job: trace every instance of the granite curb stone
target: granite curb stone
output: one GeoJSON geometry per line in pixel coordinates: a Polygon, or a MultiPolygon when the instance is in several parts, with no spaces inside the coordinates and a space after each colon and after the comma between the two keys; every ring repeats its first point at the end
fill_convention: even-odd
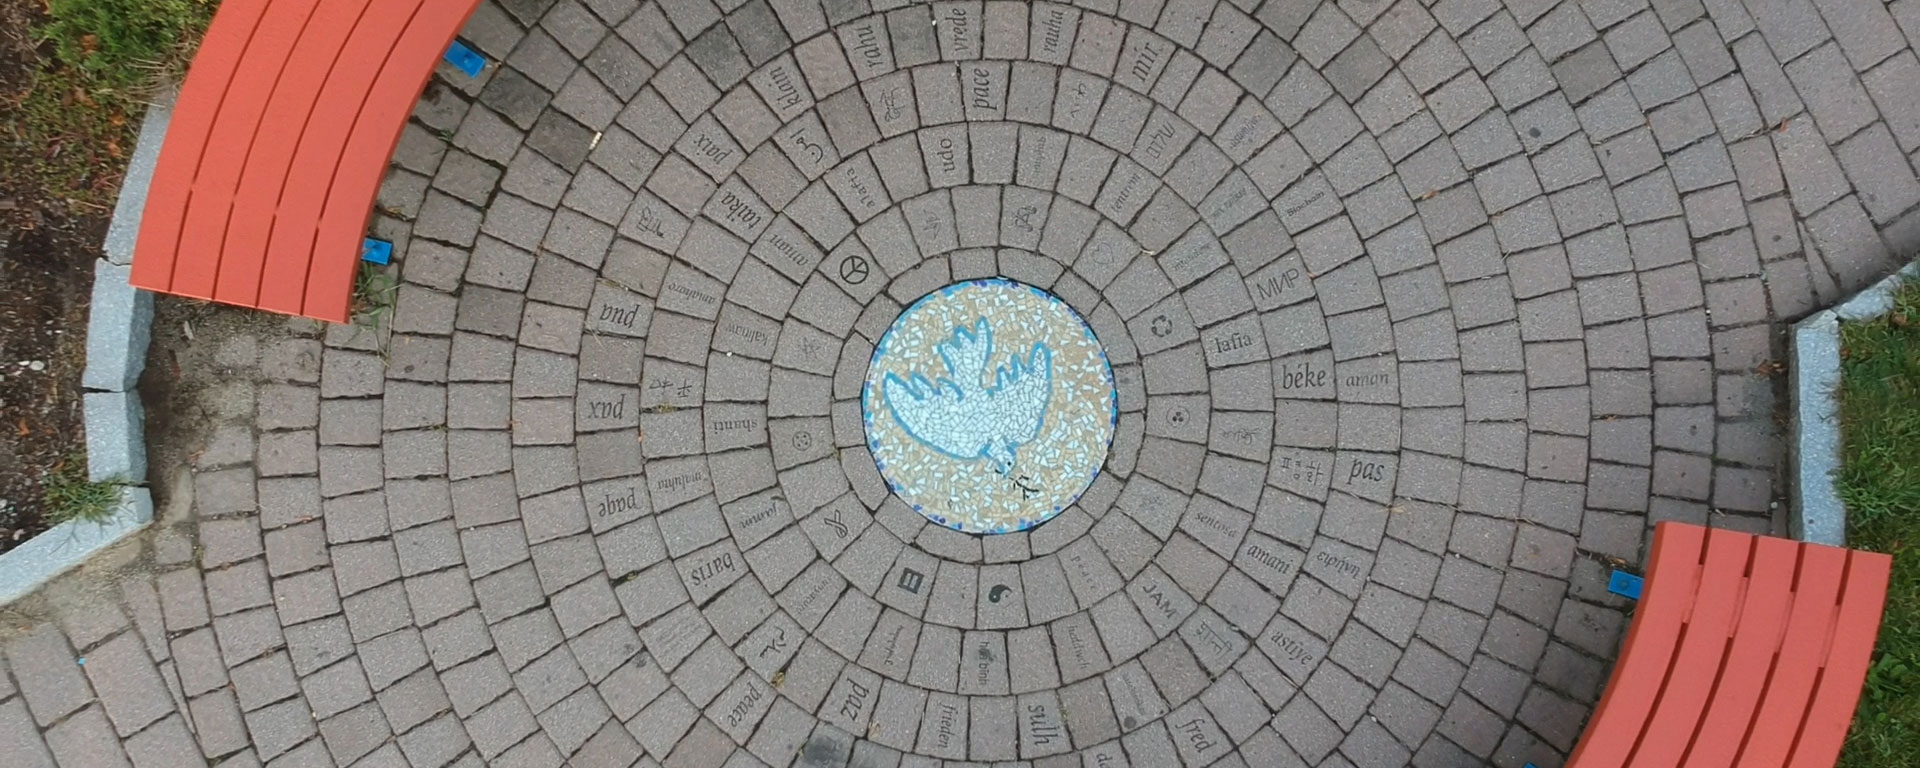
{"type": "Polygon", "coordinates": [[[145,527],[154,518],[151,492],[144,485],[148,468],[143,408],[137,388],[151,339],[154,296],[130,284],[132,252],[152,175],[178,90],[169,87],[149,107],[102,247],[106,257],[96,262],[87,327],[86,361],[81,380],[86,391],[82,406],[89,482],[116,484],[121,492],[112,512],[99,522],[69,521],[55,526],[0,555],[0,606],[28,594],[47,581],[145,527]]]}
{"type": "Polygon", "coordinates": [[[1834,546],[1846,546],[1846,509],[1836,490],[1833,475],[1840,467],[1842,440],[1839,430],[1839,388],[1841,349],[1838,324],[1844,320],[1863,320],[1877,317],[1892,309],[1892,292],[1902,283],[1920,276],[1920,262],[1914,262],[1836,307],[1818,312],[1795,325],[1790,340],[1790,361],[1793,371],[1790,381],[1794,435],[1792,447],[1794,453],[1791,531],[1800,540],[1834,546]]]}
{"type": "Polygon", "coordinates": [[[117,265],[127,266],[131,263],[148,191],[177,96],[177,89],[169,88],[162,91],[149,106],[125,175],[103,246],[108,260],[117,265]]]}
{"type": "Polygon", "coordinates": [[[151,335],[154,298],[151,293],[135,288],[130,283],[130,267],[103,258],[96,265],[88,322],[87,359],[81,383],[89,391],[120,392],[134,390],[144,368],[151,335]]]}
{"type": "Polygon", "coordinates": [[[137,392],[90,392],[83,395],[83,409],[87,448],[89,481],[128,484],[145,483],[147,468],[144,434],[144,410],[137,392]]]}
{"type": "Polygon", "coordinates": [[[100,522],[70,521],[54,526],[0,556],[0,607],[35,590],[48,580],[146,526],[153,518],[153,503],[149,488],[123,485],[115,513],[100,522]]]}

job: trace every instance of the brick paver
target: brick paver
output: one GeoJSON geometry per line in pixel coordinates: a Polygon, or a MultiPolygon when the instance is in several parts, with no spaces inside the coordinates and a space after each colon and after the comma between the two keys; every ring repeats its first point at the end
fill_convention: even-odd
{"type": "Polygon", "coordinates": [[[0,635],[0,746],[27,765],[953,765],[1561,765],[1600,690],[1630,608],[1603,588],[1610,565],[1635,566],[1658,519],[1780,531],[1775,384],[1780,325],[1863,286],[1920,246],[1918,2],[1327,3],[1183,0],[1109,3],[625,0],[488,0],[462,37],[497,63],[473,80],[443,66],[400,142],[375,229],[395,239],[400,287],[384,328],[229,341],[220,359],[237,374],[208,413],[222,425],[198,455],[191,515],[163,521],[151,544],[159,574],[123,585],[115,605],[0,635]],[[858,398],[875,342],[908,302],[951,281],[998,274],[1050,289],[1088,318],[1113,363],[1121,416],[1105,470],[1075,506],[1031,532],[976,538],[930,525],[889,493],[867,449],[858,398]]]}

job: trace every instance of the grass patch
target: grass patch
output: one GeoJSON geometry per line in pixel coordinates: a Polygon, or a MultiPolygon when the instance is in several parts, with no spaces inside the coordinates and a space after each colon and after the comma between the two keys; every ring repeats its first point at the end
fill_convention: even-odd
{"type": "Polygon", "coordinates": [[[51,207],[104,209],[112,200],[131,151],[138,119],[160,84],[183,71],[214,10],[214,0],[52,0],[33,28],[36,58],[21,87],[0,97],[0,112],[12,113],[5,125],[6,159],[15,192],[51,207]]]}
{"type": "Polygon", "coordinates": [[[39,72],[20,105],[19,121],[12,126],[13,138],[27,155],[24,181],[36,185],[43,204],[104,208],[112,199],[131,148],[134,128],[131,124],[136,107],[122,92],[94,87],[79,70],[61,68],[39,72]]]}
{"type": "Polygon", "coordinates": [[[389,268],[366,261],[360,260],[350,301],[350,313],[360,320],[376,326],[386,320],[392,309],[398,285],[389,268]]]}
{"type": "Polygon", "coordinates": [[[1909,767],[1920,750],[1920,550],[1914,547],[1920,543],[1920,281],[1896,289],[1893,311],[1872,322],[1844,322],[1840,327],[1842,347],[1841,422],[1844,462],[1835,479],[1839,495],[1848,508],[1848,546],[1893,554],[1894,564],[1884,618],[1863,695],[1839,765],[1848,768],[1909,767]]]}
{"type": "Polygon", "coordinates": [[[199,38],[212,14],[213,4],[204,0],[50,0],[47,19],[41,30],[46,40],[54,45],[59,61],[84,71],[102,85],[127,87],[140,85],[158,72],[166,72],[183,61],[185,43],[199,38]]]}
{"type": "Polygon", "coordinates": [[[44,480],[46,507],[43,515],[45,524],[52,526],[71,521],[100,523],[111,517],[115,510],[124,484],[112,482],[92,482],[88,480],[84,455],[67,459],[44,480]]]}
{"type": "Polygon", "coordinates": [[[371,334],[373,350],[384,359],[390,354],[387,345],[398,286],[393,268],[360,260],[349,307],[352,341],[358,341],[363,333],[371,334]]]}

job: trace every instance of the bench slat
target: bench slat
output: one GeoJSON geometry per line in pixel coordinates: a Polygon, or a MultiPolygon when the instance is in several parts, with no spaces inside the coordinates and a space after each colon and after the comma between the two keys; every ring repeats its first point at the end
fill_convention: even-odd
{"type": "Polygon", "coordinates": [[[226,0],[212,21],[196,55],[173,112],[148,191],[136,243],[136,258],[131,266],[130,282],[140,288],[173,293],[174,271],[181,260],[179,255],[184,219],[198,166],[205,151],[219,107],[240,64],[247,43],[268,7],[268,0],[226,0]]]}
{"type": "MultiPolygon", "coordinates": [[[[324,261],[316,250],[320,215],[331,189],[335,167],[348,159],[343,154],[357,119],[369,97],[369,87],[392,52],[400,34],[419,7],[421,0],[375,0],[364,15],[368,22],[357,26],[343,48],[338,64],[329,75],[316,100],[311,120],[299,141],[267,251],[265,273],[274,277],[262,283],[258,306],[283,313],[304,314],[307,284],[315,263],[324,261]]],[[[344,323],[346,296],[341,295],[339,311],[308,315],[344,323]]],[[[335,264],[334,269],[345,269],[350,282],[354,264],[335,264]]],[[[331,254],[332,258],[357,259],[357,250],[342,254],[331,254]]]]}
{"type": "Polygon", "coordinates": [[[304,303],[305,314],[317,317],[337,316],[345,322],[355,274],[353,267],[342,269],[329,265],[327,260],[340,259],[357,265],[361,239],[372,212],[372,206],[408,119],[435,65],[478,5],[472,0],[426,0],[387,60],[361,112],[341,163],[338,167],[322,215],[318,243],[309,272],[304,303]]]}
{"type": "Polygon", "coordinates": [[[328,0],[317,9],[293,49],[288,63],[274,89],[241,178],[224,246],[215,298],[223,302],[247,305],[257,304],[265,269],[267,246],[275,211],[284,195],[294,151],[313,110],[317,93],[336,65],[345,40],[357,24],[368,23],[362,16],[369,0],[328,0]]]}
{"type": "Polygon", "coordinates": [[[1769,768],[1783,765],[1804,721],[1819,668],[1819,661],[1829,642],[1846,558],[1845,549],[1803,546],[1786,630],[1753,730],[1736,763],[1744,768],[1769,768]]]}
{"type": "Polygon", "coordinates": [[[1722,669],[1752,548],[1752,536],[1720,529],[1709,531],[1700,585],[1692,597],[1692,609],[1677,654],[1639,745],[1631,759],[1637,765],[1678,765],[1699,726],[1722,669]]]}
{"type": "Polygon", "coordinates": [[[1891,571],[1890,556],[1663,521],[1656,528],[1647,571],[1647,586],[1602,697],[1567,765],[1582,768],[1780,768],[1832,768],[1843,745],[1870,662],[1891,571]]]}
{"type": "Polygon", "coordinates": [[[1800,768],[1828,768],[1836,763],[1863,687],[1883,612],[1885,595],[1890,577],[1891,558],[1883,554],[1849,551],[1844,593],[1836,615],[1835,636],[1850,642],[1833,642],[1789,766],[1800,768]]]}
{"type": "Polygon", "coordinates": [[[149,189],[132,272],[132,284],[152,290],[340,322],[346,321],[361,241],[391,155],[435,63],[476,8],[479,0],[227,0],[212,22],[186,80],[149,189]]]}
{"type": "Polygon", "coordinates": [[[1686,615],[1701,574],[1701,557],[1706,539],[1706,529],[1687,526],[1657,526],[1650,554],[1646,591],[1605,689],[1606,693],[1591,718],[1568,764],[1589,768],[1612,768],[1625,765],[1639,739],[1668,674],[1686,615]]]}
{"type": "Polygon", "coordinates": [[[208,255],[180,260],[175,266],[172,291],[192,296],[214,299],[220,262],[230,258],[259,258],[258,254],[230,253],[225,247],[225,236],[240,179],[272,91],[319,0],[274,0],[247,43],[240,66],[220,104],[208,141],[208,149],[196,171],[181,238],[181,249],[201,250],[208,255]]]}
{"type": "Polygon", "coordinates": [[[1781,597],[1790,593],[1799,547],[1793,540],[1758,536],[1735,634],[1725,665],[1728,672],[1722,675],[1712,696],[1706,717],[1693,741],[1685,763],[1690,768],[1730,768],[1753,723],[1765,683],[1787,621],[1789,603],[1781,597]]]}

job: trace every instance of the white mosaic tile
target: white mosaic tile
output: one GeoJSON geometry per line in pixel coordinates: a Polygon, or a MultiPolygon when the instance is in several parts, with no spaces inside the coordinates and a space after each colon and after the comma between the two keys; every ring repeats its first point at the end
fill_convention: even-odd
{"type": "Polygon", "coordinates": [[[863,413],[869,446],[890,488],[922,515],[943,526],[970,533],[1001,533],[1029,529],[1064,511],[1092,483],[1107,455],[1117,419],[1117,396],[1106,352],[1084,320],[1057,297],[1029,285],[998,278],[955,283],[928,295],[903,312],[876,346],[863,392],[863,413]]]}

